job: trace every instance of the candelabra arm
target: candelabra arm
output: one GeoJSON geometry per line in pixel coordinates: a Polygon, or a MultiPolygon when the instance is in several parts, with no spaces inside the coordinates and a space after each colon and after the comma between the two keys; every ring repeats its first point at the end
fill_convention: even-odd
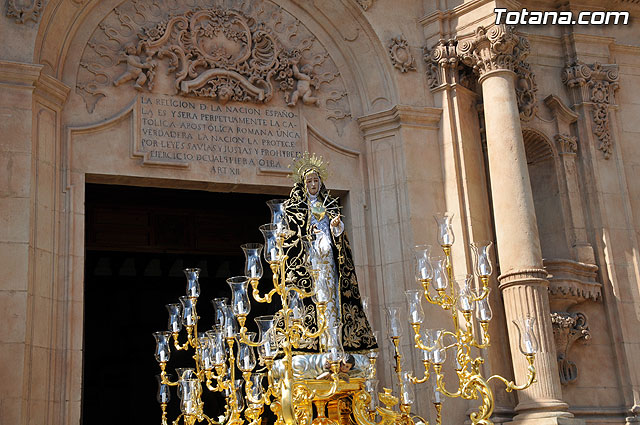
{"type": "Polygon", "coordinates": [[[414,377],[410,372],[409,377],[409,378],[413,384],[420,384],[426,382],[430,378],[430,374],[429,370],[430,366],[430,362],[428,360],[424,360],[423,362],[424,366],[424,376],[421,378],[414,377]]]}
{"type": "Polygon", "coordinates": [[[331,372],[332,384],[328,391],[324,393],[320,393],[315,390],[311,392],[310,399],[323,398],[329,398],[333,396],[337,391],[339,382],[339,378],[340,362],[332,362],[330,366],[331,372]]]}
{"type": "Polygon", "coordinates": [[[489,276],[480,276],[480,280],[482,285],[482,292],[477,296],[471,298],[474,302],[479,301],[484,299],[488,296],[490,291],[489,284],[489,276]]]}
{"type": "Polygon", "coordinates": [[[258,287],[259,279],[251,279],[250,282],[253,289],[252,294],[254,300],[260,303],[271,303],[273,295],[277,293],[278,291],[277,287],[275,287],[268,292],[268,293],[261,297],[258,287]]]}
{"type": "Polygon", "coordinates": [[[521,385],[517,385],[514,381],[510,381],[503,377],[499,375],[494,375],[488,378],[487,382],[491,381],[492,379],[496,379],[501,381],[505,384],[506,388],[505,389],[507,392],[523,390],[529,387],[536,382],[536,370],[534,365],[535,355],[526,355],[527,360],[529,364],[527,374],[527,381],[521,385]]]}
{"type": "Polygon", "coordinates": [[[482,331],[482,341],[479,343],[474,340],[473,344],[472,345],[477,348],[482,349],[487,348],[490,346],[491,338],[490,340],[490,335],[488,329],[489,323],[487,322],[483,322],[481,323],[482,331]]]}
{"type": "Polygon", "coordinates": [[[192,343],[193,326],[187,326],[187,340],[184,344],[180,345],[178,338],[179,333],[177,332],[173,332],[172,334],[174,342],[174,346],[177,350],[181,351],[183,350],[187,350],[192,343]]]}
{"type": "MultiPolygon", "coordinates": [[[[172,423],[173,425],[177,425],[179,423],[180,419],[184,417],[184,414],[181,413],[172,423]]],[[[182,421],[185,422],[186,424],[186,421],[182,421]]]]}
{"type": "Polygon", "coordinates": [[[439,392],[440,392],[448,397],[453,398],[459,397],[463,394],[460,388],[455,392],[451,392],[446,389],[444,385],[444,374],[441,373],[442,365],[434,365],[434,370],[436,374],[436,384],[439,392]]]}
{"type": "Polygon", "coordinates": [[[171,382],[167,377],[166,371],[165,370],[166,366],[166,362],[162,362],[161,364],[160,362],[161,374],[161,382],[163,385],[176,386],[178,385],[178,382],[171,382]]]}
{"type": "Polygon", "coordinates": [[[237,333],[241,336],[240,337],[239,341],[242,343],[252,347],[258,347],[260,346],[264,344],[261,342],[254,342],[248,339],[246,335],[247,329],[246,327],[242,326],[239,332],[237,333]]]}
{"type": "Polygon", "coordinates": [[[479,374],[471,375],[471,377],[465,384],[462,389],[462,397],[468,399],[477,399],[479,394],[482,403],[478,408],[478,412],[472,412],[469,417],[470,417],[472,425],[493,425],[489,418],[492,414],[494,409],[494,398],[493,393],[488,385],[488,379],[486,382],[479,374]]]}
{"type": "MultiPolygon", "coordinates": [[[[408,414],[399,413],[388,408],[378,407],[375,412],[369,412],[367,407],[373,395],[370,394],[365,391],[361,391],[354,396],[353,407],[353,414],[357,424],[362,425],[412,425],[415,423],[408,414]],[[378,422],[374,421],[375,413],[379,414],[382,419],[378,422]]],[[[421,418],[425,425],[429,425],[429,422],[421,418]]]]}
{"type": "Polygon", "coordinates": [[[422,284],[424,292],[424,296],[427,301],[431,304],[435,304],[434,305],[438,304],[438,301],[432,298],[429,292],[429,288],[431,281],[431,279],[426,279],[422,280],[422,278],[420,281],[422,284]]]}

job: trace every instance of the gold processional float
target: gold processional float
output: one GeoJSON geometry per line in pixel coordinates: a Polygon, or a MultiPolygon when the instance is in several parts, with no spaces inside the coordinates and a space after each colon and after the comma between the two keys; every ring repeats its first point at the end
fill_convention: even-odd
{"type": "MultiPolygon", "coordinates": [[[[423,377],[402,370],[400,347],[402,332],[401,308],[387,307],[388,333],[393,345],[398,396],[385,387],[382,394],[377,391],[376,367],[377,349],[364,354],[364,377],[346,377],[340,370],[345,353],[341,344],[340,326],[328,327],[326,313],[329,289],[321,258],[313,241],[304,241],[306,265],[313,279],[314,291],[306,292],[287,284],[283,246],[293,232],[288,229],[282,199],[267,202],[271,210],[271,223],[259,226],[266,243],[242,245],[246,259],[244,276],[227,278],[232,294],[231,302],[220,298],[214,299],[215,323],[213,329],[199,332],[196,305],[200,294],[199,269],[186,268],[187,292],[176,304],[169,304],[169,331],[154,332],[156,343],[155,357],[160,366],[158,400],[162,409],[162,425],[168,425],[167,406],[170,400],[170,387],[177,387],[181,413],[171,424],[192,425],[198,423],[229,425],[262,424],[266,406],[274,413],[276,425],[381,425],[386,424],[425,425],[429,422],[410,412],[415,400],[414,385],[426,383],[433,374],[433,400],[438,424],[442,421],[441,408],[445,396],[481,401],[478,409],[470,414],[471,424],[488,425],[494,406],[494,395],[488,384],[493,379],[504,382],[507,391],[526,389],[535,382],[534,358],[537,351],[537,341],[533,332],[533,318],[527,317],[515,323],[520,335],[520,349],[529,364],[526,382],[520,386],[498,375],[484,378],[481,373],[482,357],[472,352],[490,346],[489,325],[492,315],[489,305],[489,278],[492,273],[490,254],[491,242],[471,244],[479,290],[473,289],[473,275],[466,275],[454,283],[451,250],[454,239],[450,213],[436,216],[439,242],[443,255],[430,256],[430,245],[415,246],[415,275],[419,288],[406,291],[409,321],[414,333],[415,349],[419,350],[424,366],[423,377]],[[449,311],[454,330],[423,329],[422,297],[428,302],[449,311]],[[260,333],[249,332],[244,324],[250,311],[249,285],[254,300],[259,303],[272,303],[276,295],[283,307],[274,315],[254,318],[260,333]],[[224,413],[213,419],[204,414],[202,395],[204,390],[223,393],[226,403],[224,413]],[[172,350],[193,350],[194,365],[189,368],[176,368],[177,380],[173,382],[166,370],[172,350]],[[315,363],[329,362],[329,379],[301,376],[295,368],[315,355],[315,363]],[[312,332],[304,326],[302,318],[302,298],[312,297],[317,307],[317,330],[312,332]],[[326,334],[323,353],[293,355],[303,338],[316,338],[326,334]],[[443,368],[448,352],[453,354],[458,384],[456,390],[446,389],[443,368]],[[269,265],[273,276],[273,288],[263,295],[258,288],[263,273],[261,254],[269,265]],[[186,342],[180,343],[180,332],[186,327],[186,342]]],[[[322,208],[311,208],[312,214],[322,214],[322,208]]]]}

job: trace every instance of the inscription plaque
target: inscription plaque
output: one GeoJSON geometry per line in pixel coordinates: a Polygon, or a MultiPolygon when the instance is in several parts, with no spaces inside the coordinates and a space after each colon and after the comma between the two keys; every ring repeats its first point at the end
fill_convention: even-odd
{"type": "Polygon", "coordinates": [[[255,173],[257,169],[279,171],[287,171],[287,165],[294,159],[302,156],[301,120],[297,109],[268,106],[259,106],[236,103],[221,104],[213,101],[164,95],[142,94],[137,99],[139,133],[134,150],[134,156],[142,156],[144,165],[172,165],[182,167],[205,167],[215,174],[239,175],[246,172],[255,173]]]}

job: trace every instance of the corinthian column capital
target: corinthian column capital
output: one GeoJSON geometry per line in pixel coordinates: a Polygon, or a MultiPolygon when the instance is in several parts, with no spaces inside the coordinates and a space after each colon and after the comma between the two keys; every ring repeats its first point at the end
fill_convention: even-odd
{"type": "Polygon", "coordinates": [[[482,26],[477,28],[475,33],[472,37],[458,41],[457,52],[463,63],[473,68],[479,75],[481,80],[488,72],[500,70],[509,70],[515,72],[518,64],[524,60],[530,51],[528,39],[519,35],[511,26],[497,25],[488,29],[482,26]]]}

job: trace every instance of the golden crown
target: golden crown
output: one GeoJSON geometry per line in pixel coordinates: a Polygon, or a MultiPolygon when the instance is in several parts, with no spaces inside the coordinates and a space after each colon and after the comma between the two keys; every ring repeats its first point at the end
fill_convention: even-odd
{"type": "Polygon", "coordinates": [[[288,166],[293,172],[291,176],[295,182],[304,182],[305,175],[312,171],[316,172],[323,181],[328,177],[328,163],[325,163],[322,157],[318,156],[314,153],[304,152],[303,156],[288,166]]]}

